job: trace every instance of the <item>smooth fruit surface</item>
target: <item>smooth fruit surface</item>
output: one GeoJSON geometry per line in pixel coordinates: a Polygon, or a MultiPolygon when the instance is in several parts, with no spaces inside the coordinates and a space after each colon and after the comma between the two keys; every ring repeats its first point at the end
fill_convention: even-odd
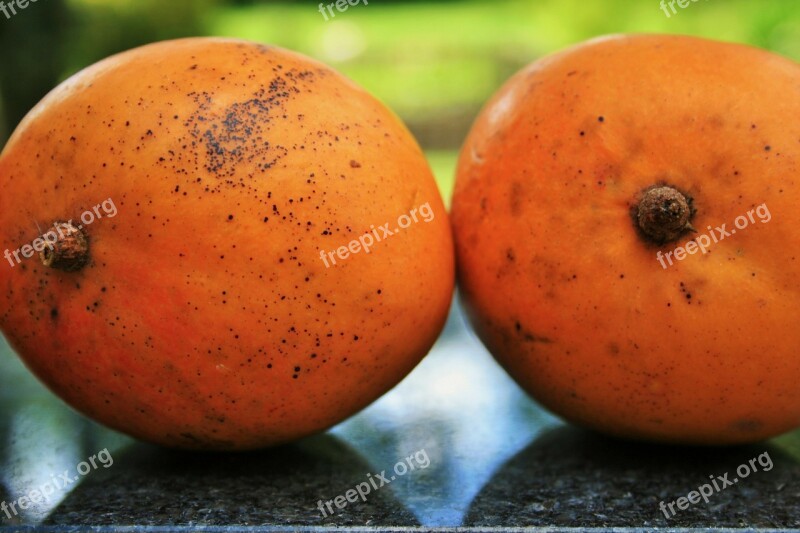
{"type": "Polygon", "coordinates": [[[571,421],[619,436],[668,442],[719,444],[756,441],[800,426],[800,209],[800,126],[792,117],[800,117],[800,68],[796,63],[755,48],[678,36],[637,35],[600,38],[537,61],[513,77],[490,101],[474,125],[460,156],[452,212],[461,290],[477,334],[510,374],[542,404],[571,421]],[[675,223],[647,234],[643,226],[675,223]]]}
{"type": "Polygon", "coordinates": [[[287,441],[327,428],[366,406],[401,380],[429,350],[444,324],[455,279],[450,225],[434,179],[416,142],[396,117],[359,87],[324,65],[283,49],[226,39],[187,39],[150,45],[111,57],[73,76],[44,99],[19,126],[0,158],[0,242],[14,252],[59,221],[78,221],[86,210],[104,216],[83,227],[91,254],[87,265],[70,272],[45,266],[38,257],[0,263],[0,328],[32,371],[73,407],[111,427],[163,445],[187,448],[248,449],[287,441]],[[388,221],[393,234],[344,259],[325,256],[365,234],[373,234],[388,221]],[[427,204],[430,217],[397,230],[396,219],[427,204]],[[114,216],[93,207],[110,200],[118,212],[114,216]]]}

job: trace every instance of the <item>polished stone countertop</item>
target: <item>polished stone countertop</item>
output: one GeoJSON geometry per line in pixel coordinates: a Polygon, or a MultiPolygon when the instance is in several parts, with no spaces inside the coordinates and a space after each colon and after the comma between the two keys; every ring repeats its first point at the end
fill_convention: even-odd
{"type": "Polygon", "coordinates": [[[4,342],[0,343],[0,502],[15,502],[30,491],[48,484],[101,450],[107,450],[114,464],[98,455],[97,468],[10,519],[0,510],[0,530],[98,531],[231,530],[270,531],[321,530],[336,527],[366,531],[410,531],[457,528],[478,531],[531,529],[547,531],[565,528],[629,529],[682,528],[800,529],[800,431],[754,445],[729,448],[687,448],[630,443],[614,440],[568,426],[538,407],[510,379],[468,331],[456,305],[446,330],[431,353],[406,380],[370,407],[326,433],[272,450],[242,454],[178,453],[138,442],[99,426],[68,408],[31,377],[4,342]],[[773,469],[756,472],[667,520],[658,503],[675,501],[715,477],[734,472],[738,466],[767,453],[773,469]],[[346,493],[386,470],[389,483],[354,502],[346,502],[346,493]],[[342,494],[347,506],[323,517],[317,502],[332,500],[342,494]],[[392,481],[389,477],[399,460],[416,467],[392,481]]]}

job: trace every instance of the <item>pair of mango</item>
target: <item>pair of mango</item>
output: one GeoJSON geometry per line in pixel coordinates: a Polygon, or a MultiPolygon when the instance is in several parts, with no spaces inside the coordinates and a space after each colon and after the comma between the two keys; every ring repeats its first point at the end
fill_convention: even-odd
{"type": "Polygon", "coordinates": [[[189,39],[154,44],[111,57],[75,75],[50,93],[22,122],[0,156],[0,239],[9,251],[35,239],[35,227],[74,221],[71,231],[20,264],[0,264],[0,327],[30,369],[71,406],[113,428],[145,440],[179,448],[248,449],[284,442],[323,430],[353,414],[397,384],[425,355],[441,332],[452,298],[456,263],[463,300],[477,334],[510,374],[541,403],[567,420],[615,435],[657,441],[710,444],[750,442],[800,426],[800,301],[800,125],[800,69],[796,63],[757,49],[678,36],[617,36],[594,40],[537,61],[511,79],[482,110],[462,150],[450,217],[419,146],[396,117],[366,92],[321,63],[282,49],[225,39],[189,39]],[[664,268],[661,259],[696,239],[728,224],[725,238],[664,268]],[[119,215],[80,225],[81,215],[110,198],[119,215]],[[738,223],[760,205],[768,206],[771,218],[738,223]]]}

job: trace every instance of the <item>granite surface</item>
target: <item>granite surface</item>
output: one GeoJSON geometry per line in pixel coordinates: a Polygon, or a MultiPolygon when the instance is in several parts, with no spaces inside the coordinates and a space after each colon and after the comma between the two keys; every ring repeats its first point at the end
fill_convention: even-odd
{"type": "Polygon", "coordinates": [[[336,527],[365,530],[397,531],[463,528],[477,531],[524,527],[547,531],[562,528],[635,528],[642,531],[684,527],[800,530],[800,431],[748,447],[697,449],[620,442],[568,426],[539,408],[510,380],[466,329],[457,310],[433,352],[403,383],[367,409],[328,432],[291,445],[255,453],[239,454],[179,453],[140,443],[101,427],[70,410],[32,378],[4,344],[0,348],[0,502],[12,502],[70,471],[76,479],[44,500],[8,517],[0,510],[0,532],[17,530],[78,531],[139,531],[182,530],[230,531],[248,528],[252,531],[322,530],[336,527]],[[736,468],[754,459],[758,470],[702,500],[666,518],[658,503],[671,503],[719,477],[736,478],[736,468]],[[345,494],[385,470],[388,484],[323,516],[318,504],[345,494]],[[396,463],[412,458],[417,467],[390,480],[396,463]],[[76,466],[97,454],[96,468],[77,476],[76,466]],[[100,450],[108,450],[109,461],[101,464],[100,450]]]}

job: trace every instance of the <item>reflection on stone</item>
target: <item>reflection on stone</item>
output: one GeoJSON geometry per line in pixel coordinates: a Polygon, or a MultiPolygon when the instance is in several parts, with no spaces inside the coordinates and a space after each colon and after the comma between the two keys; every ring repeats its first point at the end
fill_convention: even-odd
{"type": "Polygon", "coordinates": [[[5,503],[6,505],[0,511],[0,529],[4,526],[21,525],[23,522],[20,516],[12,511],[8,504],[16,500],[11,496],[0,483],[0,504],[5,503]]]}
{"type": "Polygon", "coordinates": [[[393,390],[365,410],[333,430],[336,435],[353,444],[377,469],[390,468],[409,453],[424,447],[431,458],[431,468],[398,479],[392,486],[421,523],[427,526],[458,526],[469,504],[494,471],[543,429],[557,422],[532,403],[521,389],[515,385],[489,354],[468,332],[459,305],[453,305],[445,332],[418,368],[393,390]]]}

